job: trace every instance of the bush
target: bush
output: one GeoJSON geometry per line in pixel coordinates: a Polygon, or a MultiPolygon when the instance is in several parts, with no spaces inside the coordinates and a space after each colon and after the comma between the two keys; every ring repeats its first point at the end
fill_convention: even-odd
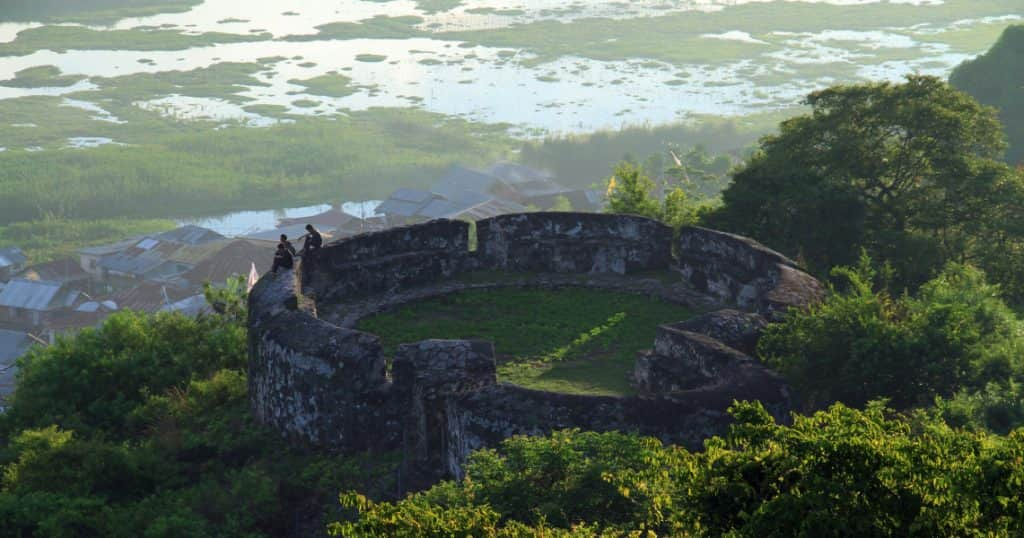
{"type": "Polygon", "coordinates": [[[766,362],[782,372],[797,389],[809,409],[837,401],[859,407],[876,398],[888,398],[899,408],[928,404],[937,396],[950,396],[961,390],[978,390],[993,381],[1003,381],[1024,372],[1019,358],[1024,348],[1020,322],[999,298],[998,288],[986,283],[982,272],[969,266],[951,264],[936,278],[922,286],[916,298],[905,296],[893,299],[886,291],[873,289],[872,282],[879,276],[870,268],[870,260],[863,256],[858,268],[837,268],[832,275],[845,281],[845,290],[834,290],[825,301],[804,311],[792,311],[782,323],[768,327],[759,344],[759,353],[766,362]]]}
{"type": "Polygon", "coordinates": [[[342,504],[358,512],[357,518],[332,524],[331,533],[337,536],[721,536],[748,537],[779,536],[1012,536],[1024,532],[1024,497],[1019,486],[1024,478],[1024,431],[1004,437],[954,430],[942,422],[918,415],[911,422],[896,417],[877,403],[860,412],[839,404],[808,417],[796,416],[792,426],[778,426],[759,404],[741,403],[730,410],[736,421],[727,436],[707,441],[704,452],[694,453],[653,440],[617,433],[557,432],[546,438],[514,438],[505,441],[500,450],[473,453],[463,482],[442,484],[396,503],[374,503],[355,493],[342,494],[342,504]]]}

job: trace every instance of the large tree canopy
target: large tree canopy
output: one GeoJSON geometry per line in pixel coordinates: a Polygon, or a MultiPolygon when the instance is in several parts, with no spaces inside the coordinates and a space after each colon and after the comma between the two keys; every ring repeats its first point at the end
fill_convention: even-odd
{"type": "Polygon", "coordinates": [[[1024,25],[1008,27],[993,47],[986,53],[957,67],[950,77],[950,83],[973,96],[982,103],[997,107],[1009,141],[1007,156],[1008,162],[1024,164],[1024,25]]]}
{"type": "Polygon", "coordinates": [[[990,247],[1017,237],[1015,224],[1024,195],[1020,179],[999,159],[1004,146],[996,112],[934,77],[911,76],[902,84],[878,83],[833,87],[807,96],[813,112],[782,122],[779,133],[762,139],[762,149],[735,174],[733,183],[723,194],[723,207],[708,217],[709,224],[755,237],[789,254],[799,256],[816,272],[823,273],[833,266],[853,264],[863,248],[873,257],[893,263],[899,284],[915,286],[936,273],[947,261],[972,262],[985,266],[990,247]]]}

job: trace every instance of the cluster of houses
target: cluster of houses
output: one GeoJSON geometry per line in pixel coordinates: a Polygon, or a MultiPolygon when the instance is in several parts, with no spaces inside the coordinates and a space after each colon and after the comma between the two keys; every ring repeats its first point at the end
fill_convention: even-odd
{"type": "Polygon", "coordinates": [[[274,229],[237,237],[226,237],[210,229],[189,225],[165,232],[130,238],[116,243],[80,249],[74,257],[28,266],[25,254],[17,248],[0,249],[0,400],[13,389],[15,359],[33,345],[50,345],[58,336],[100,324],[111,313],[123,310],[148,312],[175,311],[195,315],[208,308],[203,295],[203,283],[221,284],[233,276],[260,274],[270,269],[275,246],[281,233],[295,239],[305,234],[304,225],[312,223],[329,240],[437,218],[477,220],[505,213],[569,206],[576,210],[597,210],[603,201],[597,192],[562,187],[546,174],[515,164],[499,163],[483,171],[454,166],[428,190],[399,189],[376,208],[376,215],[362,218],[343,212],[340,206],[310,217],[280,220],[274,229]]]}
{"type": "Polygon", "coordinates": [[[478,220],[502,214],[561,207],[578,211],[597,211],[603,206],[604,198],[602,192],[591,189],[573,189],[561,185],[548,173],[514,163],[500,162],[482,171],[455,165],[427,190],[401,188],[392,193],[377,209],[377,214],[382,215],[390,227],[441,218],[478,220]]]}

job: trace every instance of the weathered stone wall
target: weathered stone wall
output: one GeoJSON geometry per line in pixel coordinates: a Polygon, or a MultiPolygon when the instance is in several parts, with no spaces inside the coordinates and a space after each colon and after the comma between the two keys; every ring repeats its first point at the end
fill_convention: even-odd
{"type": "Polygon", "coordinates": [[[258,420],[277,429],[292,438],[316,445],[349,450],[366,447],[371,440],[360,434],[376,411],[368,407],[369,395],[381,389],[385,382],[385,363],[379,340],[375,335],[334,326],[315,318],[310,311],[301,309],[295,294],[295,275],[291,270],[264,277],[250,293],[249,345],[250,353],[248,376],[251,409],[258,420]]]}
{"type": "MultiPolygon", "coordinates": [[[[256,419],[299,441],[344,452],[403,448],[408,464],[430,479],[461,475],[461,466],[472,449],[494,446],[512,434],[544,434],[556,428],[633,431],[695,448],[708,436],[723,433],[730,422],[726,409],[737,399],[760,399],[777,418],[785,421],[790,405],[788,388],[777,376],[750,358],[767,320],[790,306],[803,306],[820,297],[821,286],[786,258],[744,238],[698,228],[683,229],[678,262],[671,257],[672,231],[655,221],[634,216],[567,213],[532,213],[497,217],[478,222],[477,251],[469,252],[469,226],[459,221],[439,221],[360,236],[330,244],[301,263],[299,279],[290,271],[265,276],[249,294],[250,402],[256,419]],[[618,398],[547,393],[496,382],[493,346],[485,342],[431,340],[400,346],[388,380],[379,339],[374,335],[334,325],[316,317],[318,307],[349,303],[366,312],[460,282],[452,278],[470,269],[552,275],[557,286],[572,273],[607,279],[649,270],[678,270],[680,281],[743,310],[719,310],[692,320],[660,327],[652,349],[636,361],[635,376],[641,397],[618,398]]],[[[660,284],[658,279],[639,279],[646,294],[685,297],[680,284],[660,284]]],[[[347,324],[345,312],[334,312],[330,318],[347,324]]],[[[584,285],[612,285],[586,280],[584,285]]]]}
{"type": "Polygon", "coordinates": [[[411,286],[443,280],[461,271],[469,253],[469,223],[443,219],[427,223],[360,235],[326,245],[302,264],[303,293],[314,298],[319,302],[328,302],[341,297],[362,296],[385,293],[411,286]]]}
{"type": "Polygon", "coordinates": [[[672,262],[671,251],[672,230],[667,226],[654,220],[636,216],[586,213],[541,212],[537,213],[504,215],[477,222],[478,250],[483,266],[502,270],[562,273],[611,273],[626,274],[647,270],[667,269],[672,262]]]}
{"type": "Polygon", "coordinates": [[[756,311],[770,318],[776,318],[788,308],[818,301],[823,295],[823,289],[817,280],[803,272],[792,260],[748,238],[698,227],[685,227],[680,231],[679,246],[679,265],[685,278],[698,290],[717,296],[724,302],[734,304],[742,309],[756,311]]]}

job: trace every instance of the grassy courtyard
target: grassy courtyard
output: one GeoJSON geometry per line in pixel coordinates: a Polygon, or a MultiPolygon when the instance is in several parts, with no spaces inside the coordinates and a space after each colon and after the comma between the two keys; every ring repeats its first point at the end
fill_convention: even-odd
{"type": "Polygon", "coordinates": [[[358,327],[381,336],[388,355],[393,354],[398,344],[432,338],[457,339],[461,338],[484,339],[494,342],[497,355],[499,380],[535,389],[581,394],[626,395],[633,393],[630,378],[637,352],[651,347],[657,325],[689,318],[694,314],[684,307],[637,295],[576,288],[555,290],[507,288],[467,291],[415,303],[363,320],[358,327]]]}

